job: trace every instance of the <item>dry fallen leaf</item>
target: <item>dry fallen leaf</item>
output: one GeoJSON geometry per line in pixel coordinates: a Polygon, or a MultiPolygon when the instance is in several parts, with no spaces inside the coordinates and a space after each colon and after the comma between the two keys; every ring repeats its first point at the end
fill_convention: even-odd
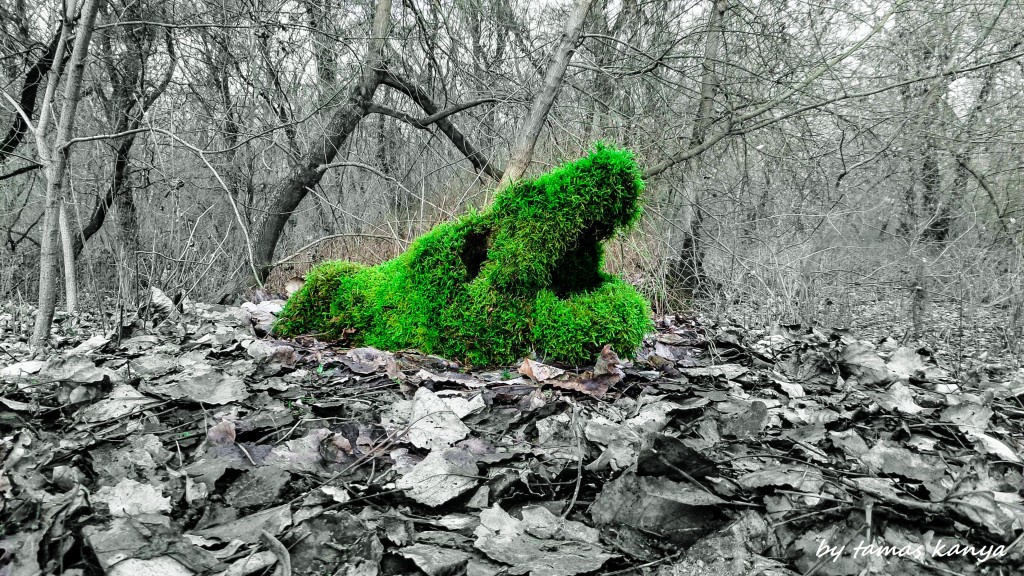
{"type": "Polygon", "coordinates": [[[604,396],[610,388],[621,381],[625,375],[622,369],[622,364],[617,354],[611,349],[610,345],[605,345],[602,350],[596,362],[592,377],[586,378],[574,388],[579,391],[599,398],[604,396]]]}
{"type": "Polygon", "coordinates": [[[594,376],[600,376],[606,374],[614,374],[618,375],[620,380],[624,374],[622,370],[622,363],[616,352],[612,349],[610,345],[606,344],[602,349],[595,365],[594,376]]]}
{"type": "MultiPolygon", "coordinates": [[[[410,351],[391,353],[365,348],[352,351],[308,337],[287,343],[253,339],[240,308],[198,304],[199,321],[185,314],[182,330],[134,335],[107,346],[83,333],[36,365],[19,361],[24,345],[0,334],[0,369],[11,345],[13,368],[0,371],[0,378],[13,380],[0,394],[0,422],[34,419],[20,434],[0,436],[0,518],[15,510],[34,510],[30,524],[17,525],[0,542],[17,574],[66,559],[58,535],[87,493],[111,513],[75,517],[95,558],[135,576],[145,571],[138,559],[167,548],[181,564],[152,563],[149,573],[242,576],[273,563],[234,562],[231,573],[210,567],[231,558],[256,558],[262,531],[288,543],[295,574],[333,573],[354,558],[371,574],[385,554],[409,557],[426,572],[567,574],[600,565],[599,542],[631,560],[658,557],[643,535],[706,542],[710,551],[744,535],[706,520],[726,501],[753,503],[751,520],[783,522],[805,533],[812,526],[844,524],[845,517],[813,514],[825,502],[879,502],[895,513],[875,537],[890,543],[917,542],[920,517],[930,516],[948,544],[977,545],[979,533],[991,544],[1009,545],[1021,524],[1020,428],[1005,412],[1024,385],[1024,371],[984,364],[976,380],[957,381],[956,394],[933,394],[945,351],[934,357],[888,342],[850,347],[852,341],[805,331],[783,338],[754,358],[747,337],[734,339],[721,356],[707,353],[698,332],[650,336],[636,364],[649,369],[659,348],[677,358],[662,371],[627,370],[611,346],[604,346],[590,371],[579,373],[524,359],[515,379],[504,370],[459,372],[451,362],[410,351]],[[211,511],[186,535],[168,511],[181,503],[211,511]],[[411,502],[437,507],[443,518],[417,531],[403,508],[411,502]],[[558,478],[571,481],[556,493],[521,491],[529,483],[558,478]],[[572,509],[573,477],[582,481],[576,506],[589,499],[589,513],[561,518],[572,509]],[[73,400],[72,419],[48,417],[61,399],[73,400]],[[336,504],[365,501],[370,495],[379,506],[339,508],[336,504]],[[581,394],[614,395],[614,402],[595,402],[581,394]],[[407,397],[389,379],[406,380],[407,397]],[[148,434],[157,423],[172,434],[148,434]],[[516,500],[507,513],[492,506],[516,500]],[[846,386],[834,387],[838,373],[848,378],[846,386]],[[629,382],[629,394],[608,392],[629,382]]],[[[795,533],[796,543],[781,551],[815,563],[818,545],[795,533]]],[[[942,564],[968,576],[975,562],[949,557],[942,564]]],[[[876,560],[892,574],[916,573],[889,557],[876,560]]],[[[1000,570],[1017,560],[1009,555],[983,564],[1000,570]]],[[[0,329],[13,319],[0,305],[0,329]]],[[[829,558],[818,571],[839,574],[835,567],[829,558]]]]}
{"type": "Polygon", "coordinates": [[[734,415],[730,418],[723,421],[722,428],[723,435],[741,438],[746,438],[755,437],[763,431],[768,421],[769,417],[767,407],[765,403],[759,400],[755,400],[745,411],[734,415]]]}
{"type": "Polygon", "coordinates": [[[285,292],[289,297],[303,287],[305,282],[303,278],[295,276],[288,280],[285,284],[285,292]]]}
{"type": "Polygon", "coordinates": [[[526,358],[525,358],[518,371],[525,376],[536,382],[542,383],[552,379],[557,378],[565,373],[565,370],[551,366],[526,358]]]}
{"type": "Polygon", "coordinates": [[[209,429],[207,433],[208,439],[215,445],[230,445],[234,443],[236,436],[236,431],[234,423],[229,420],[223,420],[209,429]]]}

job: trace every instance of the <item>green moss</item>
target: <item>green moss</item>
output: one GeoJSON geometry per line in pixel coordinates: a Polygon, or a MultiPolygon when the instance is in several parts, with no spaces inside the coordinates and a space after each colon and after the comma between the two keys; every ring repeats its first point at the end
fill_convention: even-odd
{"type": "Polygon", "coordinates": [[[275,326],[275,331],[281,334],[295,335],[311,333],[331,335],[335,335],[336,331],[333,326],[331,310],[333,300],[343,279],[348,279],[359,272],[367,269],[363,264],[341,261],[331,261],[322,264],[312,269],[307,275],[303,287],[286,302],[275,326]]]}
{"type": "Polygon", "coordinates": [[[604,344],[610,344],[613,349],[631,357],[644,337],[652,328],[648,303],[633,287],[616,277],[606,277],[606,281],[593,290],[576,294],[569,298],[561,298],[549,290],[542,290],[537,296],[534,309],[533,342],[537,349],[553,356],[576,359],[592,359],[604,344]]]}
{"type": "Polygon", "coordinates": [[[503,190],[488,211],[467,213],[455,221],[441,224],[416,240],[400,257],[373,268],[342,262],[328,262],[311,270],[305,286],[290,298],[274,330],[284,337],[313,332],[331,337],[349,336],[358,344],[393,350],[411,347],[478,365],[511,363],[532,350],[549,359],[589,364],[605,343],[627,357],[633,355],[651,325],[649,304],[628,283],[602,272],[604,241],[627,230],[640,219],[643,184],[631,153],[599,144],[589,156],[503,190]]]}

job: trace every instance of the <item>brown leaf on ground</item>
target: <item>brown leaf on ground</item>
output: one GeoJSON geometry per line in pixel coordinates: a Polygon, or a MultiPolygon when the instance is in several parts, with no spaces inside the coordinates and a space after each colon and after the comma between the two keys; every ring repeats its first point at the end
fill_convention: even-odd
{"type": "Polygon", "coordinates": [[[405,557],[427,572],[566,574],[660,562],[663,574],[687,575],[764,568],[765,573],[788,574],[795,566],[829,575],[867,569],[878,574],[916,573],[896,556],[857,556],[835,551],[852,535],[860,535],[871,503],[887,517],[871,530],[876,545],[925,545],[925,565],[970,576],[1013,570],[1021,558],[1011,545],[1024,521],[1020,454],[1024,447],[1016,399],[1024,388],[1024,369],[984,365],[962,374],[940,360],[944,351],[874,339],[862,344],[833,332],[800,327],[770,332],[701,324],[697,319],[663,319],[630,368],[606,345],[590,371],[578,373],[528,359],[511,375],[508,370],[463,371],[453,362],[412,351],[353,350],[311,338],[254,341],[240,308],[192,304],[175,331],[158,330],[119,340],[82,333],[38,364],[24,363],[26,345],[0,334],[10,369],[0,370],[0,426],[13,423],[21,432],[0,436],[0,515],[8,528],[0,540],[0,572],[12,565],[14,575],[77,561],[65,572],[92,573],[67,550],[87,551],[112,573],[254,573],[289,555],[296,574],[409,571],[395,559],[405,557]],[[948,548],[1007,546],[1007,555],[929,557],[939,539],[948,548]],[[80,531],[65,528],[90,493],[102,514],[73,517],[80,531]],[[854,502],[855,516],[824,513],[825,506],[854,502]],[[667,559],[664,543],[698,545],[667,559]],[[259,552],[276,539],[277,552],[259,552]]]}
{"type": "Polygon", "coordinates": [[[561,369],[535,361],[529,358],[525,358],[517,371],[535,382],[543,383],[561,376],[565,374],[565,370],[561,369]]]}
{"type": "Polygon", "coordinates": [[[210,428],[207,433],[208,438],[214,445],[229,445],[235,443],[236,431],[234,423],[229,420],[223,420],[210,428]]]}

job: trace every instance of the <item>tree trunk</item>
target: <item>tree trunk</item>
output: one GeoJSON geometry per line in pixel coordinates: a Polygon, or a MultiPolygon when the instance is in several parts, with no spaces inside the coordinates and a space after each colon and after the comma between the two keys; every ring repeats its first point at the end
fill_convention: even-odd
{"type": "MultiPolygon", "coordinates": [[[[45,52],[26,74],[24,84],[20,93],[19,106],[29,120],[33,117],[39,87],[58,56],[58,50],[62,50],[65,41],[60,29],[58,30],[45,52]]],[[[15,113],[12,125],[6,136],[0,143],[0,163],[4,162],[11,153],[17,149],[26,133],[28,125],[20,113],[15,113]]]]}
{"type": "Polygon", "coordinates": [[[922,215],[926,221],[922,236],[924,240],[942,244],[949,238],[952,217],[948,200],[944,196],[942,188],[938,155],[939,150],[933,138],[929,137],[925,139],[922,155],[921,178],[922,190],[922,215]]]}
{"type": "Polygon", "coordinates": [[[523,126],[507,167],[498,186],[501,189],[521,178],[525,173],[531,161],[535,147],[554,101],[561,87],[568,64],[577,45],[584,22],[594,0],[577,0],[571,11],[558,46],[552,55],[540,92],[534,100],[529,114],[523,126]]]}
{"type": "MultiPolygon", "coordinates": [[[[700,241],[702,218],[701,207],[703,194],[695,178],[700,166],[700,155],[684,161],[679,178],[683,193],[682,197],[678,198],[675,190],[670,191],[667,200],[667,221],[663,223],[663,234],[670,251],[666,274],[666,282],[669,287],[693,292],[698,290],[704,277],[704,251],[700,241]]],[[[720,55],[722,43],[724,14],[728,6],[728,0],[715,0],[709,20],[702,70],[700,97],[687,148],[694,149],[705,144],[713,119],[714,98],[719,88],[720,81],[716,70],[720,55]]]]}
{"type": "Polygon", "coordinates": [[[278,185],[267,214],[260,226],[253,247],[254,266],[261,282],[269,273],[276,247],[286,224],[295,210],[311,189],[319,183],[329,164],[333,161],[341,147],[368,111],[375,93],[381,82],[381,67],[384,43],[390,23],[391,0],[379,0],[375,10],[370,41],[360,80],[354,85],[342,107],[335,112],[318,144],[310,152],[302,165],[295,169],[291,175],[278,185]]]}
{"type": "MultiPolygon", "coordinates": [[[[161,81],[148,91],[144,91],[146,63],[153,53],[151,46],[138,41],[131,46],[132,59],[126,62],[111,54],[110,41],[111,30],[107,29],[100,43],[103,58],[107,61],[112,96],[108,100],[106,108],[111,133],[120,133],[138,129],[145,113],[165,91],[173,75],[177,59],[170,33],[165,33],[168,56],[171,60],[161,81]]],[[[79,235],[75,236],[73,245],[75,258],[79,256],[85,244],[104,224],[107,213],[117,197],[132,194],[132,188],[128,178],[130,157],[136,134],[129,134],[115,141],[113,172],[110,185],[104,195],[98,198],[89,219],[79,235]]],[[[124,20],[144,20],[140,6],[134,4],[120,17],[124,20]]],[[[122,251],[130,252],[133,256],[139,244],[137,231],[132,239],[126,238],[122,233],[121,240],[128,240],[127,249],[122,241],[122,251]]],[[[102,92],[103,86],[96,85],[97,92],[102,92]]],[[[139,39],[129,33],[128,38],[139,39]]]]}
{"type": "MultiPolygon", "coordinates": [[[[57,280],[57,252],[59,213],[63,197],[63,182],[67,168],[69,151],[65,144],[71,139],[80,93],[83,74],[98,6],[100,0],[85,0],[81,14],[65,86],[65,97],[56,138],[52,148],[45,138],[48,119],[47,108],[51,105],[56,86],[48,87],[37,132],[37,146],[47,165],[47,186],[43,227],[40,244],[40,270],[38,306],[31,343],[34,348],[39,348],[47,343],[55,310],[57,280]]],[[[49,82],[56,83],[59,78],[60,67],[56,67],[49,82]]],[[[70,24],[65,23],[65,37],[70,35],[70,24]]]]}
{"type": "Polygon", "coordinates": [[[592,88],[593,96],[589,113],[587,140],[592,141],[599,139],[606,130],[605,124],[610,116],[616,96],[616,84],[610,73],[602,72],[615,61],[616,51],[611,39],[617,39],[628,21],[631,25],[637,21],[636,15],[638,8],[635,0],[627,0],[621,3],[614,24],[610,23],[610,0],[604,0],[599,8],[593,10],[591,15],[597,34],[608,37],[596,39],[591,49],[599,71],[595,72],[592,88]]]}
{"type": "Polygon", "coordinates": [[[116,196],[122,193],[127,186],[127,175],[130,151],[133,145],[135,135],[129,135],[120,141],[115,151],[115,159],[111,183],[105,195],[98,198],[88,221],[79,234],[74,237],[73,249],[76,259],[81,254],[86,242],[102,228],[110,208],[115,202],[116,196]]]}
{"type": "MultiPolygon", "coordinates": [[[[946,240],[950,236],[957,199],[969,198],[967,183],[973,177],[989,198],[998,220],[1001,233],[1000,238],[1011,245],[1016,244],[1006,213],[996,200],[994,192],[984,176],[972,167],[975,133],[979,122],[993,92],[996,67],[992,66],[985,71],[981,87],[961,130],[958,138],[960,145],[951,144],[948,151],[952,154],[955,161],[954,174],[951,187],[946,195],[947,201],[943,215],[949,219],[945,224],[946,240]]],[[[946,122],[955,125],[958,119],[948,102],[943,102],[945,112],[946,122]]],[[[1014,53],[1022,43],[1018,40],[1006,50],[1014,53]]]]}
{"type": "Polygon", "coordinates": [[[336,81],[337,73],[337,67],[334,54],[332,49],[331,24],[334,20],[332,9],[333,3],[328,0],[305,0],[306,9],[309,19],[309,26],[314,39],[313,54],[317,69],[317,75],[321,90],[321,96],[329,94],[336,81]]]}
{"type": "Polygon", "coordinates": [[[73,244],[74,233],[68,215],[67,202],[62,201],[59,208],[59,224],[64,270],[66,305],[68,314],[78,312],[78,287],[73,244]]]}
{"type": "Polygon", "coordinates": [[[127,306],[136,307],[143,303],[142,290],[143,286],[138,277],[138,258],[140,239],[137,209],[134,203],[134,196],[132,188],[124,178],[120,183],[120,187],[114,196],[114,203],[116,207],[118,246],[119,255],[118,260],[118,279],[120,287],[119,292],[125,300],[127,306]]]}

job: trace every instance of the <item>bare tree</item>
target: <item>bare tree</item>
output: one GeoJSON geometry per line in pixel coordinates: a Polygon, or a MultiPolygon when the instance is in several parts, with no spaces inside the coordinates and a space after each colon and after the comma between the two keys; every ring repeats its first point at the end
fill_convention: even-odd
{"type": "Polygon", "coordinates": [[[994,0],[969,5],[906,0],[738,3],[725,0],[585,1],[468,0],[443,7],[429,0],[386,2],[304,0],[288,9],[268,1],[101,0],[77,117],[61,113],[76,33],[55,5],[0,0],[0,49],[13,56],[0,61],[4,124],[0,139],[1,267],[16,270],[2,289],[30,292],[59,282],[24,272],[56,249],[47,239],[53,229],[64,230],[89,286],[128,296],[147,281],[180,287],[192,297],[209,298],[271,278],[277,252],[301,253],[288,275],[325,256],[379,261],[437,222],[489,202],[496,186],[508,186],[535,167],[572,159],[601,139],[632,149],[644,168],[648,204],[641,230],[608,253],[613,267],[634,272],[660,303],[702,292],[714,297],[753,291],[752,275],[773,304],[811,298],[827,257],[847,242],[864,251],[846,275],[890,273],[867,246],[930,260],[921,273],[933,277],[971,242],[995,270],[1016,271],[1024,206],[1018,194],[1024,49],[1010,22],[1024,17],[1020,5],[994,0]],[[76,152],[71,158],[57,140],[71,120],[76,152]],[[34,146],[32,123],[45,112],[43,147],[34,146]],[[70,181],[49,178],[62,154],[70,181]],[[136,253],[143,276],[134,279],[136,253]],[[388,238],[386,251],[371,244],[388,238]]]}
{"type": "Polygon", "coordinates": [[[519,179],[524,175],[531,161],[537,141],[546,122],[547,116],[562,85],[564,74],[577,44],[587,15],[592,4],[592,0],[576,0],[572,7],[559,43],[553,52],[539,92],[534,100],[529,113],[520,129],[512,155],[497,187],[502,188],[519,179]]]}
{"type": "Polygon", "coordinates": [[[376,6],[371,27],[371,36],[367,46],[367,53],[361,65],[361,72],[358,79],[350,89],[346,98],[334,113],[318,142],[306,157],[301,165],[295,168],[290,176],[277,185],[270,204],[270,210],[260,225],[253,247],[254,266],[261,277],[266,275],[285,224],[308,193],[321,179],[345,142],[360,121],[368,112],[374,94],[381,83],[383,54],[390,23],[391,0],[379,0],[376,6]]]}
{"type": "Polygon", "coordinates": [[[23,84],[17,104],[20,111],[13,114],[12,125],[7,134],[0,143],[0,162],[4,162],[19,146],[27,132],[34,114],[39,88],[47,74],[50,70],[58,53],[64,47],[60,44],[62,37],[60,28],[43,52],[25,74],[23,84]]]}
{"type": "MultiPolygon", "coordinates": [[[[677,198],[670,192],[667,202],[668,218],[663,221],[662,233],[672,250],[666,278],[670,284],[692,291],[697,290],[700,282],[704,276],[703,263],[703,251],[700,245],[702,215],[701,210],[702,183],[694,180],[703,155],[697,155],[684,161],[679,176],[685,191],[682,198],[677,198]]],[[[729,5],[729,0],[714,0],[708,19],[705,47],[702,65],[699,97],[690,135],[687,142],[687,149],[700,148],[708,139],[708,134],[715,120],[714,113],[715,98],[719,90],[720,82],[718,70],[723,51],[723,31],[725,14],[729,5]]],[[[670,191],[677,190],[673,186],[670,191]]]]}
{"type": "MultiPolygon", "coordinates": [[[[37,347],[44,345],[48,339],[55,310],[57,281],[57,239],[69,151],[68,144],[72,138],[85,65],[94,24],[100,0],[83,0],[74,45],[69,62],[69,69],[65,83],[64,100],[61,116],[57,122],[56,136],[52,143],[47,138],[50,112],[63,66],[61,61],[52,69],[36,132],[36,144],[46,169],[47,184],[40,251],[40,273],[38,306],[31,344],[37,347]]],[[[66,13],[62,34],[65,38],[71,35],[73,13],[66,13]]],[[[75,266],[72,259],[66,266],[75,266]]]]}
{"type": "Polygon", "coordinates": [[[115,207],[117,230],[119,291],[131,305],[138,304],[139,284],[136,274],[138,267],[137,257],[140,241],[139,218],[129,174],[133,148],[145,115],[165,91],[170,83],[177,63],[177,56],[171,33],[140,22],[161,16],[160,9],[147,14],[139,2],[129,2],[124,7],[104,6],[100,11],[105,18],[112,12],[125,22],[110,21],[97,33],[99,48],[97,56],[107,77],[96,81],[91,90],[99,99],[107,121],[104,131],[115,136],[109,140],[113,158],[109,187],[104,194],[97,197],[89,219],[73,246],[75,257],[79,254],[90,237],[100,229],[111,206],[115,207]],[[154,61],[161,57],[166,58],[161,72],[154,61]],[[146,77],[149,71],[157,72],[154,79],[146,77]],[[159,46],[165,45],[165,53],[160,55],[159,46]]]}

